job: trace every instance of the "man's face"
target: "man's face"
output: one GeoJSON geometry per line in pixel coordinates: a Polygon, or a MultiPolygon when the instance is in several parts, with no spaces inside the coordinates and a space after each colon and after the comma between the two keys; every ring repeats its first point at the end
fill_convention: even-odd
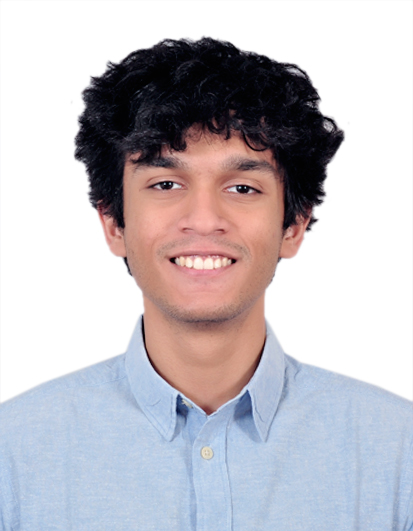
{"type": "MultiPolygon", "coordinates": [[[[228,141],[217,135],[197,133],[194,129],[184,152],[166,150],[150,165],[135,163],[139,158],[139,153],[126,162],[124,173],[124,231],[117,230],[116,244],[112,251],[127,258],[131,272],[143,294],[146,311],[162,312],[164,316],[183,322],[221,322],[230,320],[259,307],[263,309],[264,293],[273,277],[279,257],[283,255],[285,235],[282,229],[284,212],[283,187],[274,158],[269,150],[260,152],[250,149],[240,137],[234,135],[228,141]]],[[[288,258],[288,248],[284,254],[288,258]]]]}

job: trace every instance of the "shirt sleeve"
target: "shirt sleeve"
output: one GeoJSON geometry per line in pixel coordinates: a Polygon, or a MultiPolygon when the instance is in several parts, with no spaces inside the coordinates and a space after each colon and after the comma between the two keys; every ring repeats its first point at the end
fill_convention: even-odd
{"type": "Polygon", "coordinates": [[[403,484],[404,489],[406,489],[407,497],[407,506],[406,517],[404,521],[404,525],[401,531],[413,531],[413,439],[408,456],[407,461],[407,465],[405,471],[405,480],[403,484]]]}
{"type": "Polygon", "coordinates": [[[9,503],[5,500],[4,493],[4,483],[0,489],[0,531],[17,531],[18,528],[12,525],[12,509],[9,503]]]}
{"type": "Polygon", "coordinates": [[[406,529],[408,531],[413,531],[413,493],[412,493],[409,504],[406,521],[406,527],[403,529],[406,529]]]}
{"type": "Polygon", "coordinates": [[[6,469],[0,455],[0,531],[18,531],[20,527],[18,523],[17,512],[17,504],[15,496],[12,489],[10,481],[5,472],[6,469]]]}

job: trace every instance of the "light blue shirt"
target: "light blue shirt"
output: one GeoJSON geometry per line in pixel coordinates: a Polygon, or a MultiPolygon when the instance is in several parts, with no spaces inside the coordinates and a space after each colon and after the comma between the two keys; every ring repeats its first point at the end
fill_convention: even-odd
{"type": "Polygon", "coordinates": [[[160,377],[151,366],[144,347],[140,320],[125,354],[40,386],[3,404],[0,409],[0,526],[5,531],[288,531],[413,531],[413,460],[412,453],[413,415],[411,402],[373,386],[301,363],[284,354],[269,327],[261,361],[252,379],[239,395],[209,416],[160,377]]]}

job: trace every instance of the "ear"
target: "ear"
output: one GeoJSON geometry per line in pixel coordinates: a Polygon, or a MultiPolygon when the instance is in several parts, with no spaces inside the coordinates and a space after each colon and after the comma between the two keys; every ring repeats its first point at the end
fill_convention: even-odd
{"type": "Polygon", "coordinates": [[[283,239],[281,245],[279,257],[282,258],[290,258],[294,257],[297,253],[299,249],[304,238],[304,235],[311,218],[311,212],[307,218],[301,217],[297,218],[297,223],[287,228],[284,234],[283,239]]]}
{"type": "Polygon", "coordinates": [[[119,228],[115,221],[113,217],[103,214],[102,210],[98,208],[98,212],[99,216],[103,229],[106,241],[111,251],[115,256],[122,257],[126,257],[126,249],[124,239],[124,233],[123,229],[119,228]]]}

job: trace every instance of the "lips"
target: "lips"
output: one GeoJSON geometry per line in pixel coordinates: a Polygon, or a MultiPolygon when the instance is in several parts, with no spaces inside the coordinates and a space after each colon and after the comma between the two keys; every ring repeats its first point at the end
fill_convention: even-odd
{"type": "Polygon", "coordinates": [[[171,263],[172,262],[181,267],[198,270],[211,270],[223,268],[227,267],[236,261],[235,260],[222,255],[199,255],[195,254],[193,255],[181,255],[171,259],[171,263]]]}

